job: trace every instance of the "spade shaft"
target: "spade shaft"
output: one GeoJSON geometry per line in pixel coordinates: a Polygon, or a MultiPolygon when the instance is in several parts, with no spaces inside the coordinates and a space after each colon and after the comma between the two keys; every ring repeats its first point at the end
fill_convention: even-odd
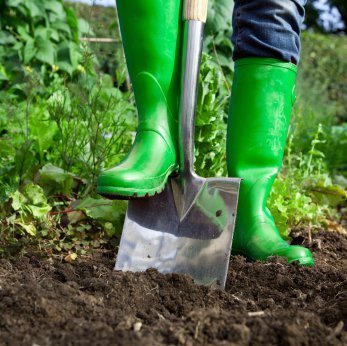
{"type": "Polygon", "coordinates": [[[179,122],[179,148],[180,170],[181,175],[185,177],[194,174],[194,143],[195,115],[197,95],[197,89],[199,76],[204,23],[197,21],[185,21],[184,35],[185,39],[184,41],[186,48],[183,58],[184,73],[183,78],[183,84],[181,102],[181,112],[179,122]]]}

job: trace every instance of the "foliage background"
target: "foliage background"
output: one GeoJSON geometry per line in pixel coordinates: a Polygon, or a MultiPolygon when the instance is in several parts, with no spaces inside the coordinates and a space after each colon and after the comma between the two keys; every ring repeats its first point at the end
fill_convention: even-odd
{"type": "MultiPolygon", "coordinates": [[[[136,109],[123,55],[115,9],[67,3],[57,0],[5,0],[0,5],[0,205],[0,254],[15,254],[33,247],[49,253],[63,252],[68,260],[72,260],[79,254],[101,246],[114,248],[118,241],[126,208],[126,202],[105,200],[95,193],[95,180],[100,170],[118,163],[130,148],[136,128],[136,109]],[[114,44],[84,42],[81,37],[108,37],[114,39],[114,44]]],[[[320,227],[338,228],[346,214],[347,153],[347,40],[345,36],[329,35],[310,30],[303,33],[303,50],[297,89],[298,98],[295,108],[283,170],[276,182],[269,203],[282,235],[288,238],[292,230],[302,229],[309,232],[320,227]]],[[[230,18],[232,0],[210,1],[209,13],[202,61],[196,127],[196,169],[203,176],[226,175],[225,154],[226,121],[233,73],[230,18]]]]}

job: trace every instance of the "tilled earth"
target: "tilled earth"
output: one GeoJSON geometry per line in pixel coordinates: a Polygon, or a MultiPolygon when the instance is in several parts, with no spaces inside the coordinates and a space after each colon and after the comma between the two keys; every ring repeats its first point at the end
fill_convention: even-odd
{"type": "Polygon", "coordinates": [[[240,257],[232,257],[225,291],[196,286],[189,277],[178,275],[162,275],[152,269],[144,273],[123,273],[113,271],[114,254],[108,251],[98,252],[92,256],[80,259],[72,264],[54,259],[40,259],[34,255],[27,255],[16,260],[0,259],[0,345],[199,345],[347,345],[347,318],[347,236],[338,233],[320,232],[314,236],[312,248],[316,263],[314,268],[304,268],[294,265],[287,265],[283,260],[275,258],[266,263],[251,263],[240,257]]]}

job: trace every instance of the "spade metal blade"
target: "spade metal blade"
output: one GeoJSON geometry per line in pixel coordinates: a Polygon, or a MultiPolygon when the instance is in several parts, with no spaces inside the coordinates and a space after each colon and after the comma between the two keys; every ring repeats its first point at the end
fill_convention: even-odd
{"type": "Polygon", "coordinates": [[[115,269],[125,271],[144,271],[149,268],[155,268],[162,273],[174,273],[189,274],[199,284],[216,286],[224,288],[227,274],[233,234],[239,184],[239,179],[223,178],[211,178],[199,180],[200,188],[194,197],[192,203],[182,216],[178,209],[177,210],[174,190],[179,188],[180,181],[172,180],[161,194],[146,200],[142,199],[130,201],[128,208],[121,240],[115,269]]]}

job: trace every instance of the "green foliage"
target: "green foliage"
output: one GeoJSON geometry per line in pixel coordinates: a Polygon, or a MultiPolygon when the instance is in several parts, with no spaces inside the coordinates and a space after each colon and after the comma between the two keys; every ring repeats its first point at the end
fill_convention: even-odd
{"type": "Polygon", "coordinates": [[[115,42],[108,43],[96,42],[90,42],[86,43],[93,55],[94,60],[96,63],[96,69],[101,72],[106,73],[111,76],[117,86],[127,90],[129,90],[129,84],[127,80],[127,70],[121,44],[121,40],[116,9],[102,6],[91,6],[81,3],[69,3],[69,6],[74,9],[79,18],[83,18],[90,23],[91,31],[84,36],[90,38],[94,36],[98,38],[112,38],[115,42]]]}
{"type": "Polygon", "coordinates": [[[341,123],[343,124],[332,126],[327,132],[327,142],[326,149],[324,150],[326,162],[330,171],[337,175],[343,175],[347,178],[347,161],[346,157],[347,149],[347,123],[341,123]]]}
{"type": "Polygon", "coordinates": [[[116,235],[120,235],[120,231],[122,227],[122,217],[124,216],[126,203],[118,201],[111,201],[100,198],[96,199],[89,196],[84,199],[78,202],[75,208],[77,210],[83,211],[85,215],[94,220],[98,220],[104,224],[106,233],[110,236],[116,235]]]}
{"type": "MultiPolygon", "coordinates": [[[[347,41],[345,37],[333,36],[327,36],[304,32],[302,36],[302,45],[303,47],[298,79],[298,105],[308,107],[310,111],[314,113],[318,123],[329,125],[347,121],[347,62],[346,58],[347,50],[347,41]]],[[[316,123],[311,125],[314,129],[317,125],[316,123]]]]}
{"type": "MultiPolygon", "coordinates": [[[[9,43],[5,48],[7,53],[11,52],[13,60],[7,59],[6,54],[0,56],[0,75],[3,82],[0,86],[0,207],[2,219],[0,223],[0,248],[17,252],[26,244],[37,243],[47,250],[81,252],[88,248],[113,243],[119,235],[126,206],[125,202],[110,202],[97,196],[95,192],[95,180],[101,169],[117,164],[128,150],[131,144],[135,127],[135,113],[133,95],[115,88],[111,76],[96,72],[92,63],[96,62],[79,47],[79,37],[89,26],[84,21],[78,20],[73,11],[58,1],[45,2],[37,13],[30,12],[27,7],[34,11],[36,1],[12,2],[1,5],[6,15],[1,17],[1,32],[9,32],[8,22],[12,20],[12,34],[23,51],[16,49],[9,43]],[[37,36],[39,27],[44,27],[51,35],[47,38],[53,46],[54,61],[43,60],[37,51],[30,60],[24,60],[24,35],[37,36]],[[70,45],[75,44],[81,54],[81,59],[77,59],[68,66],[69,60],[62,60],[59,48],[63,42],[70,45]],[[25,22],[26,33],[18,27],[25,22]],[[59,32],[59,37],[51,30],[52,26],[59,32]]],[[[65,50],[66,56],[72,56],[69,51],[65,50]]]]}
{"type": "MultiPolygon", "coordinates": [[[[0,4],[0,212],[0,256],[4,251],[15,254],[33,244],[46,252],[57,251],[67,252],[66,260],[74,260],[78,254],[100,246],[115,246],[119,238],[126,207],[124,201],[109,201],[95,194],[95,180],[101,169],[117,164],[128,151],[134,135],[136,119],[133,95],[130,90],[124,59],[119,45],[109,45],[104,54],[99,43],[80,48],[80,36],[92,36],[94,31],[100,37],[113,37],[119,39],[117,23],[112,9],[66,4],[57,0],[45,1],[41,0],[23,1],[8,0],[0,4]],[[91,26],[76,17],[71,6],[79,11],[83,8],[83,18],[93,21],[91,26]]],[[[283,171],[276,181],[269,203],[282,234],[287,237],[294,227],[317,227],[336,215],[336,206],[341,207],[346,203],[347,174],[346,79],[346,38],[327,38],[319,35],[306,33],[303,40],[304,50],[298,86],[298,99],[283,171]]],[[[226,128],[232,76],[230,11],[232,0],[210,1],[211,16],[208,24],[201,69],[196,124],[196,171],[203,176],[226,176],[226,128]]]]}
{"type": "Polygon", "coordinates": [[[52,0],[48,1],[40,0],[26,0],[22,1],[14,0],[6,0],[0,4],[1,17],[0,22],[0,83],[7,85],[20,84],[26,72],[30,72],[34,69],[42,74],[42,78],[46,77],[45,71],[48,69],[55,71],[60,70],[71,76],[79,71],[79,66],[82,61],[83,52],[79,44],[79,36],[83,31],[88,30],[88,25],[85,21],[77,19],[73,11],[64,5],[62,0],[52,0]]]}
{"type": "MultiPolygon", "coordinates": [[[[50,195],[45,185],[41,186],[30,182],[21,189],[9,194],[8,202],[4,204],[6,212],[0,223],[0,254],[5,251],[16,252],[20,251],[23,245],[37,244],[46,251],[71,251],[75,253],[85,253],[88,249],[102,246],[113,246],[119,237],[126,208],[126,203],[122,201],[111,201],[98,197],[93,198],[89,196],[82,199],[75,199],[70,195],[50,195]]],[[[52,173],[53,167],[48,167],[52,173]]]]}
{"type": "Polygon", "coordinates": [[[195,135],[196,158],[195,163],[195,168],[198,174],[206,177],[215,176],[227,176],[226,163],[226,135],[227,121],[233,71],[231,36],[232,32],[231,20],[234,3],[232,0],[217,0],[215,1],[209,1],[208,16],[204,41],[204,52],[202,56],[200,75],[198,96],[195,135]]]}
{"type": "Polygon", "coordinates": [[[234,0],[210,0],[208,3],[208,16],[206,26],[206,30],[207,34],[214,34],[222,30],[228,30],[231,22],[232,12],[234,4],[234,0]]]}
{"type": "MultiPolygon", "coordinates": [[[[96,5],[90,6],[82,3],[76,2],[70,2],[67,4],[69,8],[73,9],[76,14],[77,18],[84,18],[89,24],[90,32],[86,33],[89,37],[92,36],[104,38],[111,37],[119,38],[119,29],[117,17],[117,13],[116,8],[111,7],[97,6],[96,5]]],[[[97,50],[93,53],[97,54],[99,53],[97,50]]],[[[105,45],[108,47],[110,45],[105,45]]],[[[114,48],[118,48],[117,46],[114,48]]]]}
{"type": "MultiPolygon", "coordinates": [[[[32,183],[28,183],[21,191],[16,190],[8,196],[11,202],[9,204],[7,209],[11,210],[10,216],[7,217],[1,221],[1,227],[0,229],[1,233],[5,232],[6,228],[10,227],[12,231],[12,237],[15,235],[22,236],[26,234],[34,237],[37,236],[37,230],[47,219],[47,214],[52,208],[48,203],[47,199],[41,187],[32,183]]],[[[5,235],[5,240],[9,236],[5,235]]]]}
{"type": "Polygon", "coordinates": [[[232,52],[231,36],[232,32],[232,27],[231,23],[232,15],[232,10],[235,3],[231,0],[216,0],[212,1],[209,1],[209,13],[206,25],[206,32],[204,40],[204,51],[213,57],[217,64],[222,67],[224,72],[230,83],[231,79],[231,73],[233,70],[233,63],[231,58],[232,52]]]}
{"type": "Polygon", "coordinates": [[[112,82],[109,76],[103,75],[98,79],[85,75],[78,80],[78,84],[72,84],[65,88],[58,88],[47,101],[50,117],[57,129],[58,138],[55,142],[56,150],[59,154],[58,165],[68,171],[72,171],[93,185],[101,169],[107,165],[115,165],[130,147],[132,138],[126,132],[132,129],[134,122],[134,108],[128,94],[122,92],[118,89],[113,87],[112,82]]]}
{"type": "Polygon", "coordinates": [[[37,185],[30,183],[23,188],[22,192],[19,192],[18,190],[11,195],[12,201],[11,205],[14,210],[19,213],[21,218],[32,217],[35,219],[40,219],[46,216],[51,209],[51,207],[47,204],[47,200],[43,192],[42,188],[37,185]]]}
{"type": "Polygon", "coordinates": [[[48,163],[39,170],[37,180],[40,185],[44,188],[46,192],[49,196],[55,193],[67,195],[71,194],[76,184],[76,176],[73,174],[59,167],[54,166],[50,163],[48,163]]]}
{"type": "Polygon", "coordinates": [[[288,237],[291,230],[300,227],[308,226],[311,228],[318,228],[325,225],[327,218],[331,218],[336,217],[336,206],[346,201],[347,197],[347,191],[338,185],[334,184],[327,168],[325,160],[325,156],[322,150],[326,144],[326,135],[321,125],[319,125],[311,142],[311,146],[308,152],[303,154],[297,154],[293,153],[293,144],[295,140],[295,135],[290,137],[285,160],[283,174],[279,176],[275,183],[269,200],[268,205],[275,219],[277,225],[282,235],[288,237]]]}
{"type": "Polygon", "coordinates": [[[64,79],[57,75],[52,78],[54,82],[50,84],[51,97],[45,100],[33,91],[34,95],[25,101],[10,97],[5,99],[0,110],[0,164],[1,177],[0,188],[0,203],[3,220],[0,224],[0,248],[3,240],[7,244],[16,244],[22,239],[31,242],[39,241],[42,246],[59,250],[71,250],[79,252],[89,247],[96,247],[108,243],[119,236],[122,220],[124,216],[125,204],[100,200],[95,194],[95,180],[101,169],[116,164],[129,149],[132,139],[131,130],[135,125],[134,109],[132,96],[113,87],[108,76],[95,77],[85,74],[75,82],[66,83],[64,79]],[[8,122],[9,113],[13,115],[12,121],[8,122]]]}
{"type": "Polygon", "coordinates": [[[224,76],[222,69],[209,55],[203,54],[200,73],[200,79],[197,106],[197,112],[195,133],[196,155],[195,167],[198,174],[206,177],[213,176],[226,176],[226,124],[228,108],[230,96],[230,86],[224,76]]]}
{"type": "Polygon", "coordinates": [[[292,129],[295,133],[295,141],[293,144],[293,151],[296,153],[308,151],[311,145],[311,140],[319,124],[322,124],[326,133],[326,143],[322,149],[329,169],[333,174],[346,174],[346,159],[347,145],[346,140],[347,136],[346,132],[347,114],[347,61],[345,58],[347,54],[347,41],[345,37],[326,36],[305,32],[302,39],[303,49],[301,62],[299,68],[297,91],[298,98],[294,110],[294,120],[292,129]]]}

